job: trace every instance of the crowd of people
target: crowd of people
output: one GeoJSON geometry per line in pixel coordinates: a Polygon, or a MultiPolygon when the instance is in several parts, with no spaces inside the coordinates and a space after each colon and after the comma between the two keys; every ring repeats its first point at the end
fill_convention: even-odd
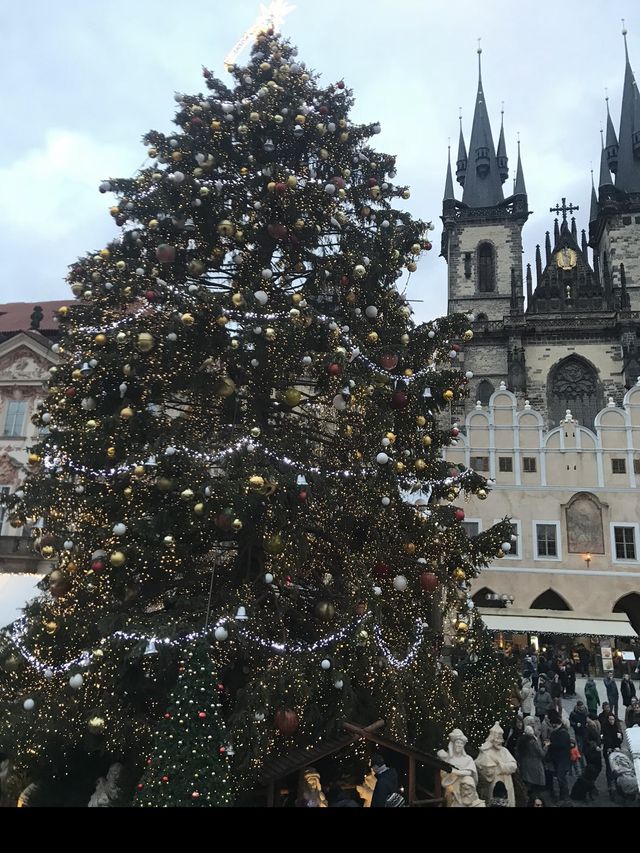
{"type": "Polygon", "coordinates": [[[608,758],[612,752],[623,746],[625,728],[640,724],[640,704],[636,695],[636,686],[628,674],[623,675],[619,689],[613,674],[606,674],[599,687],[590,675],[588,650],[577,649],[577,664],[573,656],[526,654],[522,661],[522,677],[519,694],[520,709],[511,724],[506,745],[517,761],[521,779],[527,787],[531,806],[538,807],[554,800],[561,804],[591,800],[598,795],[596,782],[604,766],[608,788],[611,793],[614,780],[608,758]],[[583,701],[576,696],[576,669],[587,678],[583,701]],[[562,699],[576,699],[573,709],[568,715],[562,704],[562,699]],[[620,698],[624,709],[624,722],[619,719],[620,698]]]}

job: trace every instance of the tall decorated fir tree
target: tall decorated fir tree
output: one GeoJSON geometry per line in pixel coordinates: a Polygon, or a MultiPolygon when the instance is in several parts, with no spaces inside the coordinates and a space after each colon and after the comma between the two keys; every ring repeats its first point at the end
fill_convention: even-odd
{"type": "Polygon", "coordinates": [[[2,695],[8,718],[0,743],[33,776],[64,782],[71,761],[97,753],[142,767],[177,674],[177,662],[200,637],[213,643],[211,691],[220,694],[237,783],[249,787],[264,757],[336,733],[344,720],[368,723],[383,717],[386,735],[429,748],[460,718],[452,671],[439,663],[443,614],[453,614],[452,632],[463,645],[469,624],[467,583],[496,556],[511,531],[506,521],[470,540],[462,524],[464,494],[487,494],[483,477],[444,462],[441,451],[457,433],[449,407],[466,394],[467,378],[455,365],[460,348],[472,338],[468,318],[458,314],[415,328],[403,290],[421,252],[430,248],[428,226],[394,206],[410,192],[395,183],[395,161],[370,145],[380,126],[351,122],[352,94],[341,81],[322,88],[289,43],[267,31],[257,38],[247,67],[232,67],[232,89],[204,71],[209,94],[177,95],[176,132],[146,134],[150,162],[134,179],[105,181],[100,190],[117,195],[111,213],[120,232],[111,244],[76,261],[67,276],[76,300],[60,313],[60,361],[36,421],[49,430],[29,457],[34,471],[12,499],[13,524],[43,518],[36,545],[53,566],[37,598],[1,645],[2,695]]]}

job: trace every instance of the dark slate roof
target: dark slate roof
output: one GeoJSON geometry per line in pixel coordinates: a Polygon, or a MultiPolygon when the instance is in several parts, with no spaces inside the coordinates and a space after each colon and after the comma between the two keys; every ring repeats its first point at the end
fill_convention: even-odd
{"type": "Polygon", "coordinates": [[[625,70],[619,136],[618,166],[615,183],[616,187],[627,193],[640,192],[640,161],[634,158],[632,137],[640,118],[640,100],[634,75],[630,64],[626,36],[626,30],[623,31],[625,46],[625,70]]]}
{"type": "Polygon", "coordinates": [[[526,195],[526,189],[521,160],[520,143],[518,140],[518,155],[516,175],[514,189],[514,195],[526,195]]]}
{"type": "Polygon", "coordinates": [[[609,186],[613,186],[613,183],[609,169],[606,155],[606,151],[604,147],[601,148],[599,183],[599,188],[609,186]]]}
{"type": "Polygon", "coordinates": [[[448,160],[444,194],[443,201],[455,199],[452,176],[451,164],[450,149],[449,145],[448,160]]]}
{"type": "Polygon", "coordinates": [[[498,168],[495,149],[482,84],[480,60],[481,51],[479,49],[479,75],[477,95],[470,141],[469,146],[469,160],[466,174],[462,201],[469,207],[494,207],[504,200],[501,180],[498,168]],[[476,153],[479,148],[488,148],[489,168],[488,173],[481,177],[478,173],[476,167],[476,153]]]}
{"type": "Polygon", "coordinates": [[[589,222],[593,222],[597,219],[598,215],[598,201],[593,180],[593,170],[591,176],[592,181],[590,209],[589,222]]]}

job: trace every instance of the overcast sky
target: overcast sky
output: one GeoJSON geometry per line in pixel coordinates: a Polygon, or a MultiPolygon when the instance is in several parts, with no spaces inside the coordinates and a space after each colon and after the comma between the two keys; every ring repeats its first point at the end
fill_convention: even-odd
{"type": "MultiPolygon", "coordinates": [[[[484,89],[497,145],[502,100],[512,176],[515,170],[516,135],[519,131],[531,216],[525,228],[525,262],[534,260],[534,249],[552,223],[548,208],[563,196],[579,205],[578,228],[587,228],[591,164],[598,174],[601,126],[605,116],[604,89],[608,86],[613,119],[618,127],[624,66],[620,18],[626,18],[632,67],[640,73],[640,18],[637,0],[562,0],[498,0],[443,2],[439,0],[298,0],[282,31],[298,45],[301,58],[320,73],[324,84],[343,78],[356,94],[355,120],[381,122],[383,132],[375,140],[377,148],[398,155],[399,179],[412,185],[412,197],[406,204],[414,214],[437,223],[432,254],[424,256],[410,290],[419,317],[426,319],[446,312],[446,263],[438,256],[448,137],[456,154],[459,105],[468,143],[477,83],[477,37],[482,36],[484,89]]],[[[222,63],[227,52],[254,20],[260,4],[251,0],[101,0],[33,0],[3,5],[0,68],[3,119],[0,140],[0,301],[38,301],[67,298],[66,268],[79,254],[102,247],[116,230],[108,211],[112,197],[97,193],[101,178],[131,175],[147,158],[140,138],[148,129],[169,130],[174,111],[173,92],[202,92],[201,65],[206,65],[229,82],[222,63]]]]}

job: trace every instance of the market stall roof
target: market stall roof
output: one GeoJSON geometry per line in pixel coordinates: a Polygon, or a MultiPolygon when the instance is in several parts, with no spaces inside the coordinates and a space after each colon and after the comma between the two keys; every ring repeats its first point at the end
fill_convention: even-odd
{"type": "Polygon", "coordinates": [[[7,626],[21,616],[21,609],[41,592],[35,586],[42,580],[43,574],[11,573],[0,573],[0,628],[7,626]]]}
{"type": "Polygon", "coordinates": [[[636,632],[630,624],[626,615],[622,613],[610,613],[605,616],[575,613],[570,611],[477,608],[488,630],[492,632],[505,631],[516,633],[560,634],[580,636],[623,637],[637,637],[636,632]]]}

